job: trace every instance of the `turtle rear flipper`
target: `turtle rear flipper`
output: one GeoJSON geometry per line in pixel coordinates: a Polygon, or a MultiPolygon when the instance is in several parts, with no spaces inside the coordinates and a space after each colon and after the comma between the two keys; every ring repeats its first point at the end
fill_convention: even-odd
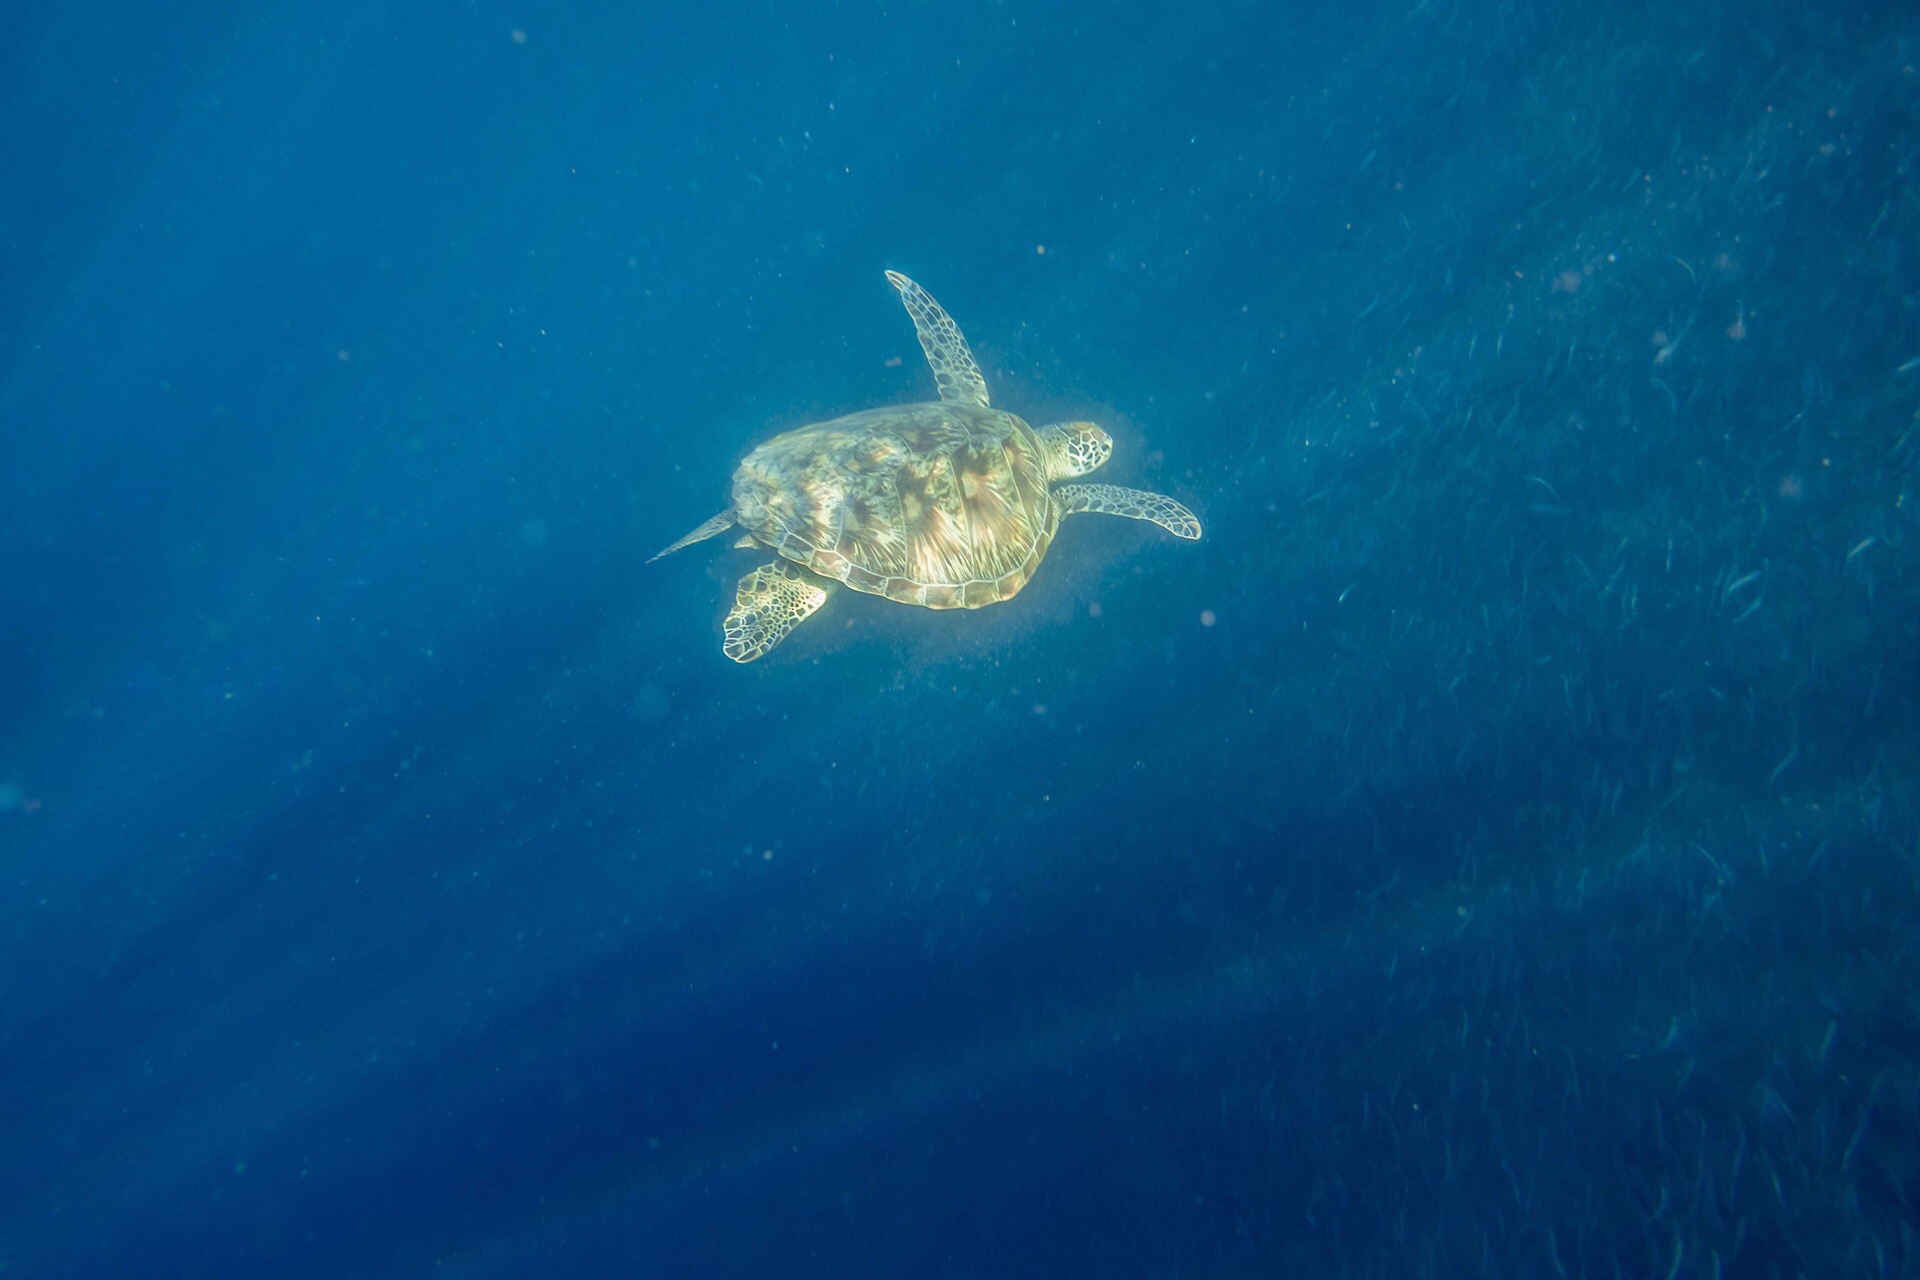
{"type": "Polygon", "coordinates": [[[1190,540],[1201,537],[1201,523],[1184,505],[1165,495],[1111,485],[1064,485],[1055,487],[1052,492],[1062,515],[1084,512],[1104,513],[1153,522],[1177,537],[1190,540]]]}
{"type": "Polygon", "coordinates": [[[817,610],[827,600],[827,590],[817,583],[788,572],[781,563],[777,562],[757,568],[739,581],[735,604],[725,620],[723,653],[740,664],[756,660],[777,645],[795,627],[817,610]]]}

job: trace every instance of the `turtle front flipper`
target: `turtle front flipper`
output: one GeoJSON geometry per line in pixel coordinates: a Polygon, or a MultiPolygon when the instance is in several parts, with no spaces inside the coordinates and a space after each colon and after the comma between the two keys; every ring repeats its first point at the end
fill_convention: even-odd
{"type": "Polygon", "coordinates": [[[762,656],[782,641],[793,628],[810,616],[827,600],[828,592],[821,584],[789,571],[780,561],[759,567],[741,579],[737,587],[736,602],[725,620],[723,653],[735,662],[748,663],[762,656]]]}
{"type": "Polygon", "coordinates": [[[1149,521],[1182,539],[1198,539],[1202,532],[1200,522],[1184,505],[1165,495],[1111,485],[1060,485],[1051,491],[1062,516],[1082,512],[1102,513],[1149,521]]]}
{"type": "Polygon", "coordinates": [[[917,334],[937,383],[941,400],[990,407],[984,378],[960,330],[945,310],[918,284],[902,274],[889,270],[885,276],[897,290],[916,327],[917,334]]]}

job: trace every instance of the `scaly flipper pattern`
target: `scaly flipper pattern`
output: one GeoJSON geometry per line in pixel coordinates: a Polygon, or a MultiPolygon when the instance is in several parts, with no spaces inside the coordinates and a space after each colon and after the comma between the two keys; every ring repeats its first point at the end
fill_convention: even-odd
{"type": "Polygon", "coordinates": [[[1059,485],[1051,491],[1062,515],[1084,512],[1102,513],[1149,521],[1158,525],[1179,538],[1191,540],[1200,538],[1202,532],[1200,522],[1184,505],[1167,496],[1113,485],[1059,485]]]}
{"type": "Polygon", "coordinates": [[[737,587],[736,602],[724,622],[723,653],[738,663],[748,663],[764,655],[825,602],[828,593],[821,585],[789,571],[782,563],[776,562],[756,569],[741,579],[737,587]]]}
{"type": "Polygon", "coordinates": [[[990,407],[985,380],[960,330],[943,308],[918,284],[898,272],[886,271],[886,278],[899,291],[903,303],[915,324],[919,339],[936,380],[941,400],[990,407]]]}
{"type": "Polygon", "coordinates": [[[651,557],[648,563],[654,561],[690,545],[718,535],[734,525],[735,519],[732,511],[728,510],[711,518],[689,533],[651,557]]]}

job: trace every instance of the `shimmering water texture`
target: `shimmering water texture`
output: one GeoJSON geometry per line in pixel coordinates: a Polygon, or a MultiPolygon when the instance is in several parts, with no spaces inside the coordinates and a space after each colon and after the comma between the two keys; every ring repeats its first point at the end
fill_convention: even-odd
{"type": "Polygon", "coordinates": [[[0,49],[0,1136],[0,1276],[329,1278],[1612,1277],[1873,1280],[1920,1275],[1920,787],[1920,9],[1755,2],[868,6],[191,3],[22,7],[0,49]]]}

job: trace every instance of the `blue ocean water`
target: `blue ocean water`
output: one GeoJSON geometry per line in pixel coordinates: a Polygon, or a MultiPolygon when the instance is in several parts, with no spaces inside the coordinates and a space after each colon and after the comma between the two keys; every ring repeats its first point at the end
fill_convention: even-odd
{"type": "Polygon", "coordinates": [[[1920,1276],[1920,725],[1920,18],[1906,5],[1360,0],[1348,5],[515,4],[73,3],[14,14],[0,70],[0,1274],[34,1277],[1920,1276]],[[650,554],[726,504],[731,468],[774,432],[935,390],[885,269],[922,282],[964,328],[997,404],[1034,422],[1096,419],[1117,441],[1098,479],[1171,493],[1206,522],[1198,544],[1135,522],[1076,515],[1020,596],[982,611],[927,612],[843,590],[764,660],[736,666],[719,651],[735,580],[768,557],[713,541],[650,565],[650,554]]]}

